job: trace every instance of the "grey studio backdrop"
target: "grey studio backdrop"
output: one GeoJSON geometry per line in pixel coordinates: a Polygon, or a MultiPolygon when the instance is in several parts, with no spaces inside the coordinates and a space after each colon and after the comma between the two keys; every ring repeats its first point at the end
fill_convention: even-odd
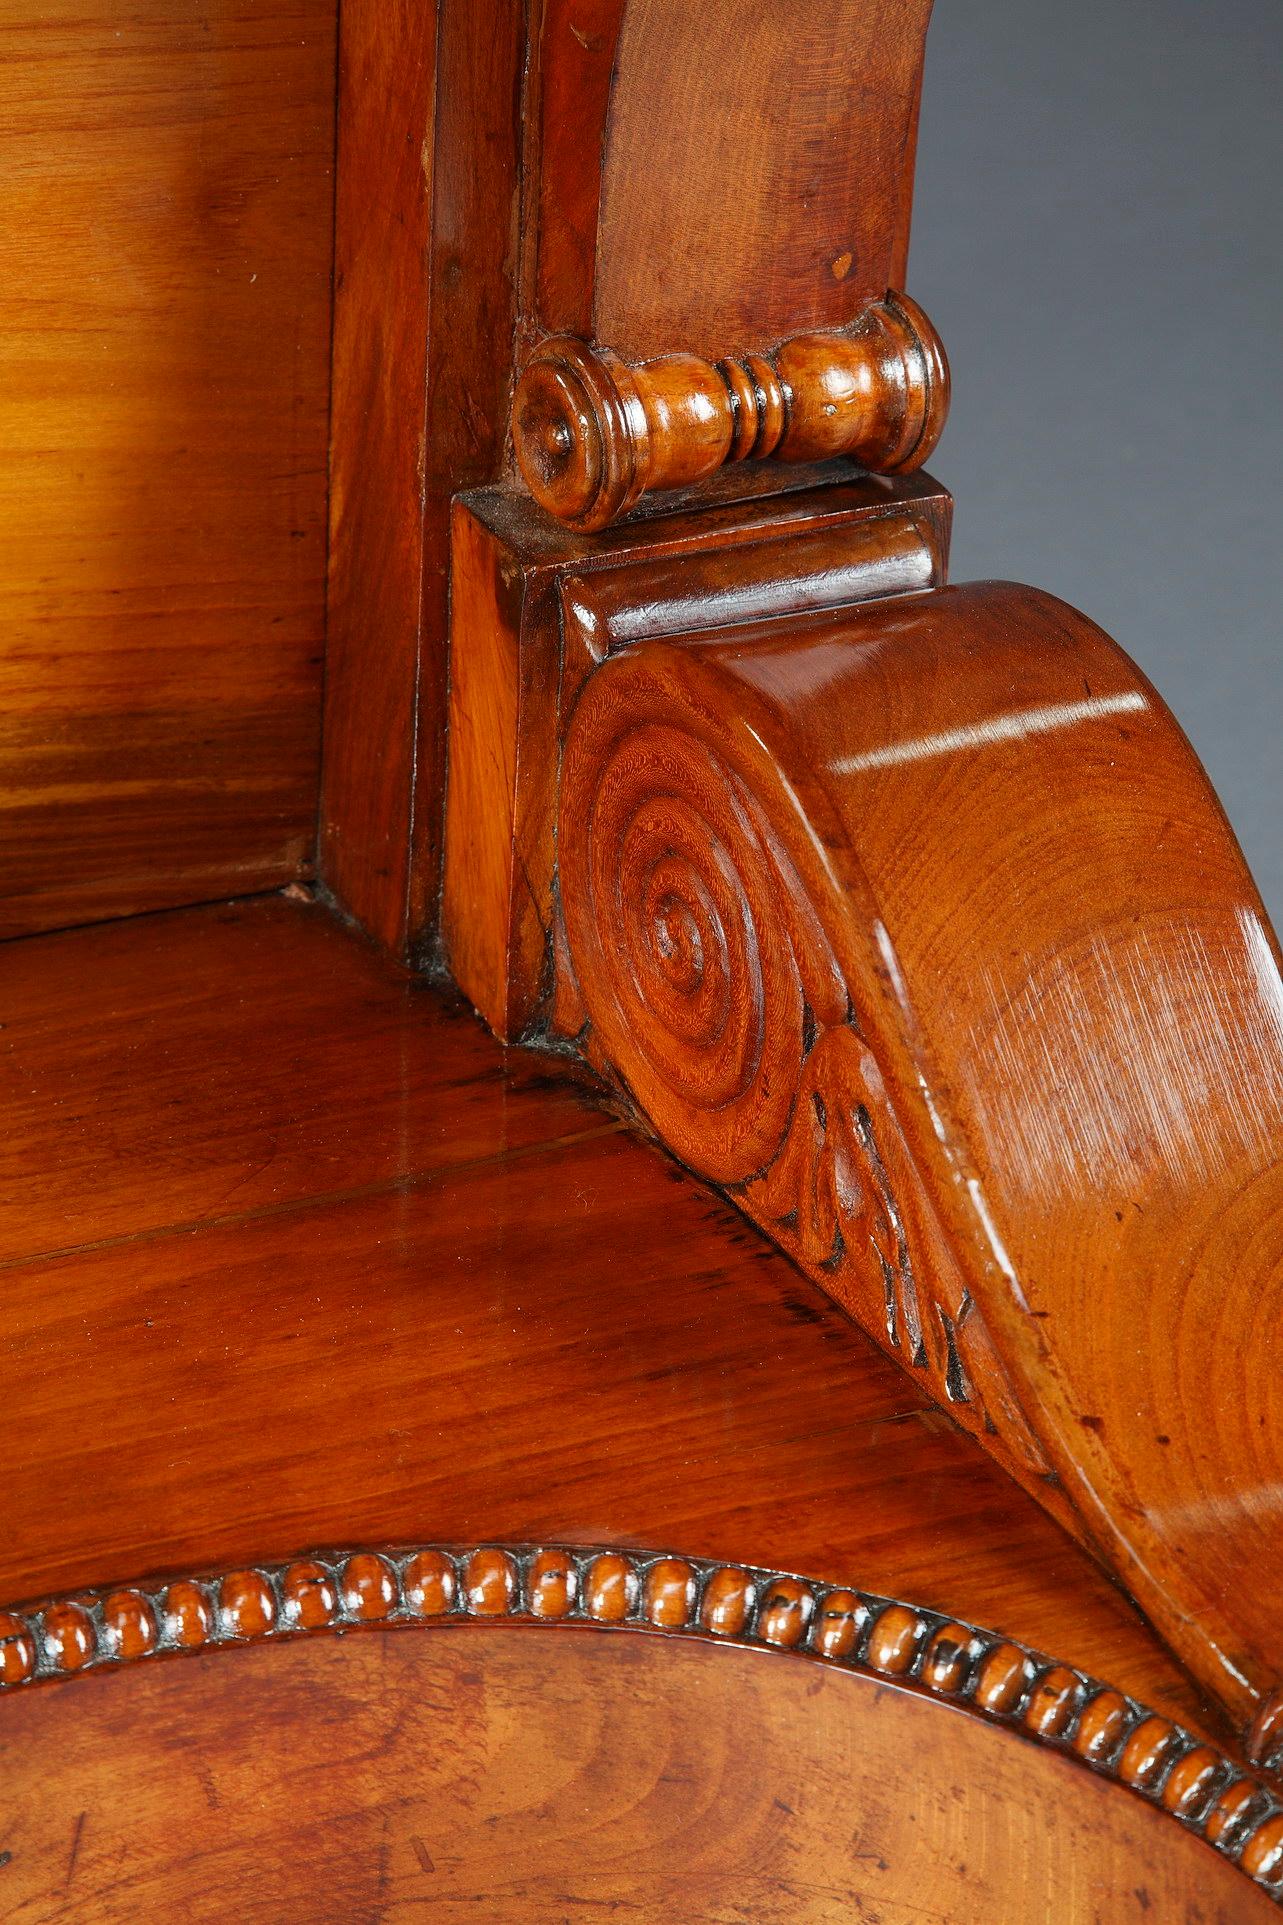
{"type": "Polygon", "coordinates": [[[953,579],[996,577],[1033,581],[1080,607],[1120,640],[1160,688],[1211,773],[1278,929],[1283,930],[1283,222],[1283,0],[937,0],[927,50],[909,286],[942,333],[955,372],[952,416],[930,468],[957,494],[953,579]]]}

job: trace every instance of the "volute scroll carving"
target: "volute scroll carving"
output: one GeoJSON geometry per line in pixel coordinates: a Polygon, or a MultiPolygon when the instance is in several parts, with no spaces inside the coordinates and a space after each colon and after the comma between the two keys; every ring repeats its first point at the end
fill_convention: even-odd
{"type": "Polygon", "coordinates": [[[844,933],[836,878],[804,881],[823,805],[816,793],[804,815],[750,720],[724,730],[716,699],[699,702],[701,679],[681,650],[654,645],[621,660],[622,673],[593,683],[568,740],[562,779],[560,874],[568,947],[599,1063],[618,1075],[665,1142],[688,1166],[721,1185],[915,1374],[921,1373],[961,1426],[981,1434],[1020,1480],[1045,1485],[1050,1466],[1033,1436],[913,1165],[870,1031],[871,1011],[844,933]]]}
{"type": "Polygon", "coordinates": [[[1264,912],[1200,768],[1152,689],[1099,629],[1050,598],[1003,584],[984,584],[623,648],[588,676],[565,734],[557,847],[560,917],[556,1011],[676,1154],[730,1195],[1113,1571],[1193,1671],[1253,1734],[1253,1756],[1275,1757],[1283,1645],[1276,1606],[1283,1561],[1275,1495],[1283,1482],[1283,975],[1264,912]]]}
{"type": "Polygon", "coordinates": [[[651,490],[671,489],[703,480],[727,463],[770,458],[786,462],[812,462],[846,455],[871,472],[890,475],[915,471],[931,456],[946,422],[950,391],[949,368],[939,336],[921,309],[905,295],[893,292],[867,306],[846,331],[799,335],[770,350],[726,355],[716,361],[678,352],[631,366],[609,349],[564,336],[545,341],[526,365],[514,399],[513,432],[517,463],[534,498],[557,519],[582,532],[605,528],[651,490]]]}

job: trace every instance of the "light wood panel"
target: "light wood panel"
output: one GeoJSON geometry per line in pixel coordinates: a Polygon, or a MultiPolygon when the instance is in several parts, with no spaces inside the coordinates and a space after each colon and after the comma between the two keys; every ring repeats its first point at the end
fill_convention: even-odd
{"type": "Polygon", "coordinates": [[[142,0],[128,8],[91,0],[26,7],[10,3],[0,13],[0,781],[0,935],[268,886],[308,869],[314,835],[322,658],[334,74],[333,0],[142,0]]]}
{"type": "Polygon", "coordinates": [[[1152,1920],[1245,1925],[1278,1917],[1268,1895],[1163,1812],[1073,1762],[887,1681],[828,1669],[799,1657],[616,1631],[474,1626],[464,1630],[386,1629],[179,1660],[34,1691],[0,1705],[1,1893],[23,1920],[326,1920],[358,1925],[428,1916],[448,1921],[679,1920],[691,1925],[850,1925],[1034,1925],[1149,1925],[1152,1920]]]}

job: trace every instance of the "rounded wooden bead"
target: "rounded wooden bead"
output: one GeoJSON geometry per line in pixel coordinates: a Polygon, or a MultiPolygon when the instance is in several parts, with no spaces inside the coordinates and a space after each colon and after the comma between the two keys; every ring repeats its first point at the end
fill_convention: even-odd
{"type": "Polygon", "coordinates": [[[872,1668],[890,1675],[902,1675],[911,1670],[919,1651],[924,1628],[921,1618],[914,1612],[902,1606],[892,1605],[882,1612],[870,1632],[866,1652],[867,1661],[872,1668]]]}
{"type": "Polygon", "coordinates": [[[1214,1802],[1204,1823],[1204,1834],[1213,1845],[1221,1845],[1232,1840],[1233,1834],[1250,1821],[1253,1809],[1261,1805],[1262,1797],[1259,1786],[1247,1779],[1238,1778],[1225,1787],[1214,1802]]]}
{"type": "Polygon", "coordinates": [[[122,1660],[131,1661],[147,1655],[154,1649],[157,1641],[157,1627],[153,1611],[147,1599],[134,1591],[122,1590],[111,1593],[106,1599],[103,1608],[103,1620],[109,1646],[115,1656],[122,1660]]]}
{"type": "Polygon", "coordinates": [[[1283,1813],[1277,1813],[1254,1831],[1243,1846],[1239,1861],[1241,1866],[1250,1876],[1271,1887],[1283,1887],[1283,1813]]]}
{"type": "Polygon", "coordinates": [[[643,1611],[651,1623],[664,1628],[680,1628],[690,1620],[694,1591],[694,1572],[684,1559],[665,1558],[650,1566],[644,1578],[643,1611]]]}
{"type": "Polygon", "coordinates": [[[50,1663],[62,1672],[74,1672],[86,1665],[94,1655],[96,1640],[93,1622],[85,1608],[71,1601],[50,1606],[43,1615],[42,1634],[45,1653],[50,1663]]]}
{"type": "Polygon", "coordinates": [[[288,1567],[282,1579],[282,1592],[287,1620],[302,1629],[309,1630],[320,1628],[333,1622],[338,1612],[338,1591],[333,1577],[326,1567],[312,1560],[299,1560],[288,1567]]]}
{"type": "Polygon", "coordinates": [[[588,1570],[585,1587],[585,1601],[590,1616],[602,1622],[620,1622],[629,1616],[633,1604],[635,1577],[629,1559],[614,1553],[603,1553],[594,1559],[588,1570]]]}
{"type": "Polygon", "coordinates": [[[1030,1731],[1043,1738],[1060,1737],[1071,1724],[1081,1692],[1081,1681],[1066,1667],[1054,1667],[1042,1675],[1034,1685],[1023,1715],[1024,1724],[1030,1731]]]}
{"type": "Polygon", "coordinates": [[[795,1579],[783,1577],[769,1582],[763,1591],[757,1627],[758,1636],[770,1644],[788,1648],[799,1644],[807,1631],[814,1602],[808,1588],[795,1579]]]}
{"type": "Polygon", "coordinates": [[[745,1572],[735,1567],[724,1567],[712,1572],[706,1585],[700,1611],[701,1623],[711,1632],[720,1636],[737,1636],[745,1629],[755,1596],[755,1586],[745,1572]]]}
{"type": "Polygon", "coordinates": [[[344,1608],[350,1615],[366,1621],[376,1621],[386,1618],[397,1604],[397,1589],[395,1575],[386,1559],[374,1553],[357,1553],[347,1559],[342,1570],[341,1595],[344,1608]]]}
{"type": "Polygon", "coordinates": [[[827,1593],[819,1604],[811,1635],[812,1648],[827,1658],[838,1660],[849,1658],[854,1651],[869,1615],[868,1606],[851,1590],[838,1589],[827,1593]]]}
{"type": "Polygon", "coordinates": [[[997,1645],[986,1655],[981,1665],[974,1694],[974,1702],[987,1712],[996,1715],[1005,1715],[1014,1711],[1032,1680],[1033,1667],[1026,1653],[1013,1644],[1004,1642],[997,1645]]]}
{"type": "Polygon", "coordinates": [[[407,1564],[403,1573],[403,1594],[408,1607],[418,1615],[426,1617],[448,1615],[456,1609],[457,1583],[453,1562],[444,1554],[433,1550],[416,1554],[407,1564]]]}
{"type": "Polygon", "coordinates": [[[529,1610],[535,1617],[554,1620],[564,1618],[574,1606],[577,1589],[577,1571],[573,1561],[560,1550],[541,1550],[532,1560],[528,1571],[527,1590],[529,1610]]]}
{"type": "Polygon", "coordinates": [[[971,1632],[965,1627],[952,1622],[938,1628],[930,1639],[921,1673],[922,1680],[933,1689],[943,1693],[956,1693],[965,1687],[970,1670],[973,1641],[971,1632]]]}
{"type": "Polygon", "coordinates": [[[1174,1764],[1163,1787],[1162,1800],[1167,1809],[1182,1818],[1194,1818],[1207,1801],[1224,1768],[1224,1760],[1209,1746],[1197,1746],[1174,1764]]]}
{"type": "Polygon", "coordinates": [[[1090,1700],[1081,1713],[1076,1730],[1071,1741],[1075,1751],[1089,1762],[1100,1763],[1109,1758],[1121,1742],[1130,1720],[1130,1713],[1126,1701],[1115,1691],[1103,1690],[1090,1700]]]}
{"type": "Polygon", "coordinates": [[[214,1615],[204,1590],[192,1580],[180,1580],[170,1585],[165,1593],[164,1608],[166,1633],[173,1642],[186,1649],[196,1648],[204,1644],[213,1631],[214,1615]]]}
{"type": "Polygon", "coordinates": [[[468,1608],[479,1616],[502,1616],[510,1610],[516,1596],[518,1575],[515,1563],[510,1555],[496,1548],[479,1548],[468,1558],[464,1571],[464,1590],[468,1608]]]}
{"type": "Polygon", "coordinates": [[[243,1570],[228,1574],[222,1580],[218,1591],[223,1625],[228,1636],[251,1639],[264,1635],[272,1626],[276,1615],[276,1606],[270,1585],[258,1571],[243,1570]]]}
{"type": "Polygon", "coordinates": [[[25,1619],[12,1614],[0,1614],[0,1685],[8,1686],[25,1682],[34,1672],[37,1655],[37,1645],[30,1626],[25,1619]]]}
{"type": "Polygon", "coordinates": [[[1164,1767],[1180,1744],[1179,1734],[1169,1722],[1159,1717],[1149,1717],[1139,1723],[1128,1737],[1117,1767],[1119,1778],[1136,1789],[1150,1789],[1161,1775],[1164,1767]]]}

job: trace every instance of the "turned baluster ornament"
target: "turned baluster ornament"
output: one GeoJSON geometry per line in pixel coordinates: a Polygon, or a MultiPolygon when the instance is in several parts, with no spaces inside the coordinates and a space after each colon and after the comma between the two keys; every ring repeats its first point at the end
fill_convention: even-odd
{"type": "Polygon", "coordinates": [[[949,407],[949,371],[942,345],[926,315],[903,294],[892,293],[867,307],[847,331],[799,335],[773,349],[708,360],[693,354],[672,354],[633,367],[609,349],[564,336],[545,341],[525,368],[515,397],[513,429],[517,463],[533,496],[547,511],[577,530],[596,531],[615,520],[649,491],[686,486],[706,478],[729,462],[768,458],[797,463],[846,456],[877,474],[903,473],[921,466],[937,444],[949,407]]]}

